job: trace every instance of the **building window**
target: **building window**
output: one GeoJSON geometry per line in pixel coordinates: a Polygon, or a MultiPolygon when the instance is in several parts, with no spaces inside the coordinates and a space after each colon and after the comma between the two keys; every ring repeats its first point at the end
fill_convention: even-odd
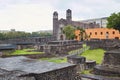
{"type": "Polygon", "coordinates": [[[103,32],[99,33],[102,35],[103,35],[103,32]]]}
{"type": "Polygon", "coordinates": [[[110,38],[109,37],[109,32],[106,32],[106,39],[110,38]]]}
{"type": "Polygon", "coordinates": [[[90,34],[91,35],[92,35],[91,31],[90,34]]]}
{"type": "Polygon", "coordinates": [[[97,35],[97,32],[95,32],[95,35],[97,35]]]}
{"type": "Polygon", "coordinates": [[[113,31],[113,34],[115,34],[115,31],[113,31]]]}
{"type": "Polygon", "coordinates": [[[109,34],[109,32],[106,32],[106,34],[109,34]]]}

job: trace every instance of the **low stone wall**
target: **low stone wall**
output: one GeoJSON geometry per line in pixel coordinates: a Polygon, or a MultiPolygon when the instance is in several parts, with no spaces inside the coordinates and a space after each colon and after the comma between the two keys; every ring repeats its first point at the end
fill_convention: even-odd
{"type": "Polygon", "coordinates": [[[76,41],[75,40],[71,41],[67,40],[69,41],[59,41],[49,42],[48,44],[44,45],[39,45],[37,48],[37,50],[44,52],[48,54],[65,54],[69,52],[70,51],[77,49],[82,48],[82,44],[84,43],[76,41]]]}
{"type": "Polygon", "coordinates": [[[20,50],[28,48],[34,48],[34,45],[30,45],[32,44],[28,45],[17,45],[17,48],[15,49],[20,50]]]}
{"type": "Polygon", "coordinates": [[[20,44],[23,43],[21,44],[26,43],[41,44],[44,44],[50,42],[48,41],[53,41],[57,39],[53,36],[49,36],[51,37],[25,37],[27,38],[23,37],[25,38],[20,38],[10,39],[0,40],[0,44],[20,44]]]}
{"type": "Polygon", "coordinates": [[[104,66],[113,67],[113,66],[117,68],[120,68],[120,51],[119,53],[120,50],[116,50],[118,51],[111,51],[105,52],[104,56],[104,60],[102,64],[104,66]]]}
{"type": "Polygon", "coordinates": [[[89,69],[93,69],[96,65],[96,61],[86,61],[85,65],[85,69],[88,70],[89,69]]]}
{"type": "Polygon", "coordinates": [[[79,72],[85,70],[85,64],[86,58],[84,57],[80,57],[73,55],[74,56],[69,56],[68,55],[67,60],[69,63],[76,64],[77,66],[77,71],[79,72]]]}
{"type": "Polygon", "coordinates": [[[77,74],[76,67],[76,65],[67,63],[63,63],[59,64],[45,61],[40,61],[24,57],[20,56],[22,57],[18,57],[4,58],[0,58],[0,80],[81,80],[80,74],[77,74]]]}
{"type": "Polygon", "coordinates": [[[1,55],[2,58],[12,57],[21,56],[25,56],[29,58],[36,59],[43,58],[47,58],[54,57],[54,55],[42,54],[27,54],[25,55],[1,55]]]}
{"type": "Polygon", "coordinates": [[[120,78],[120,50],[113,50],[115,51],[111,51],[105,52],[104,57],[103,63],[101,65],[97,65],[94,69],[94,73],[98,75],[111,76],[119,76],[120,78]]]}
{"type": "Polygon", "coordinates": [[[114,68],[111,68],[103,66],[98,65],[94,67],[94,74],[104,76],[108,76],[112,77],[110,76],[115,77],[120,77],[120,72],[118,67],[118,69],[114,68]]]}
{"type": "Polygon", "coordinates": [[[67,57],[67,61],[70,63],[78,65],[77,66],[78,73],[79,72],[84,70],[93,69],[96,65],[96,61],[86,61],[86,58],[85,57],[73,55],[74,56],[69,56],[67,57]]]}
{"type": "Polygon", "coordinates": [[[120,47],[120,40],[110,39],[106,39],[104,40],[93,40],[83,42],[86,43],[89,47],[90,45],[90,49],[94,49],[101,48],[107,50],[113,50],[120,47]]]}
{"type": "Polygon", "coordinates": [[[37,80],[41,79],[39,80],[81,80],[80,74],[79,76],[77,76],[75,66],[72,67],[67,67],[62,69],[56,70],[49,72],[41,74],[35,75],[35,79],[37,80]]]}
{"type": "Polygon", "coordinates": [[[1,72],[0,79],[1,80],[81,80],[80,74],[77,74],[76,71],[75,66],[71,66],[73,67],[67,67],[62,69],[54,70],[49,72],[38,74],[27,74],[23,72],[17,71],[8,71],[0,69],[0,71],[4,72],[2,74],[1,72]]]}

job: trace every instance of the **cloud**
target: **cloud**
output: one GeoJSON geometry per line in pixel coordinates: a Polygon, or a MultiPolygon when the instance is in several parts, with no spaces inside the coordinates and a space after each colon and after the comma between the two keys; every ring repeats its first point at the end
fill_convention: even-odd
{"type": "Polygon", "coordinates": [[[118,12],[120,11],[120,1],[116,0],[66,0],[66,2],[65,4],[63,0],[61,0],[61,4],[58,5],[59,9],[63,10],[63,9],[67,9],[70,8],[73,12],[73,19],[77,19],[78,20],[83,19],[96,18],[109,16],[111,13],[118,12]],[[62,9],[59,7],[61,7],[62,6],[62,9]],[[62,3],[63,5],[61,5],[62,3]]]}
{"type": "Polygon", "coordinates": [[[0,25],[1,29],[6,30],[7,28],[7,30],[12,28],[17,30],[28,31],[36,31],[48,29],[52,29],[52,14],[54,10],[53,7],[52,7],[49,5],[44,5],[40,4],[42,5],[36,4],[18,4],[16,5],[10,5],[9,8],[5,9],[0,11],[0,25]]]}
{"type": "Polygon", "coordinates": [[[118,0],[0,0],[0,28],[1,30],[8,29],[6,30],[13,28],[17,30],[32,31],[37,31],[41,30],[52,29],[52,15],[54,11],[58,11],[59,15],[59,18],[65,18],[66,16],[66,11],[67,9],[71,9],[73,13],[73,20],[77,20],[93,18],[103,17],[108,16],[112,13],[115,12],[119,12],[120,10],[120,1],[118,0]]]}

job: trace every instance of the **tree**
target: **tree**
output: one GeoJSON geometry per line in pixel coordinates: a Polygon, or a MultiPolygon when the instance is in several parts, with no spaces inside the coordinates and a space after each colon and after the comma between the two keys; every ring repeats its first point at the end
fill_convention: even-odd
{"type": "Polygon", "coordinates": [[[0,35],[0,40],[4,38],[4,36],[1,32],[0,35]]]}
{"type": "Polygon", "coordinates": [[[73,26],[69,25],[68,25],[63,28],[63,32],[66,36],[66,39],[71,40],[69,39],[74,39],[75,37],[75,33],[74,35],[75,29],[73,26]]]}
{"type": "Polygon", "coordinates": [[[77,30],[80,30],[80,35],[79,33],[80,37],[80,40],[83,41],[83,40],[88,38],[88,36],[86,32],[83,28],[77,27],[77,30]]]}
{"type": "Polygon", "coordinates": [[[108,20],[107,27],[108,28],[112,28],[116,29],[120,31],[120,12],[118,13],[114,13],[110,15],[112,16],[108,17],[107,22],[108,20]]]}

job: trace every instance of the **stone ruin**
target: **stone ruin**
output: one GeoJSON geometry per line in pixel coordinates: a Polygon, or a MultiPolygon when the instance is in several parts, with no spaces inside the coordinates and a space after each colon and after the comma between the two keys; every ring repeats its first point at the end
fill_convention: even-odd
{"type": "Polygon", "coordinates": [[[67,57],[67,61],[70,63],[78,65],[77,66],[77,70],[79,70],[79,72],[84,70],[93,69],[96,65],[96,61],[87,61],[85,57],[74,55],[73,56],[69,56],[67,57]]]}
{"type": "Polygon", "coordinates": [[[94,69],[94,74],[106,76],[112,76],[112,77],[116,76],[120,77],[120,50],[113,50],[111,51],[105,52],[103,63],[101,65],[97,65],[94,69]]]}
{"type": "Polygon", "coordinates": [[[85,67],[86,70],[93,69],[96,65],[96,61],[92,60],[86,60],[85,67]]]}
{"type": "Polygon", "coordinates": [[[78,49],[83,47],[82,46],[83,43],[75,40],[61,40],[59,41],[53,41],[49,42],[45,45],[40,45],[37,49],[40,51],[44,52],[48,54],[65,54],[72,50],[78,49]]]}
{"type": "Polygon", "coordinates": [[[86,43],[89,47],[90,45],[90,49],[94,49],[101,48],[108,51],[110,50],[119,49],[120,45],[120,40],[114,39],[105,39],[101,40],[96,40],[84,41],[84,43],[86,43]]]}
{"type": "Polygon", "coordinates": [[[40,61],[24,57],[20,56],[22,57],[16,57],[4,58],[0,58],[0,80],[81,80],[80,75],[79,76],[76,72],[76,65],[68,63],[64,63],[58,64],[50,62],[42,61],[40,61]]]}
{"type": "Polygon", "coordinates": [[[70,63],[78,65],[77,66],[77,68],[78,72],[83,71],[85,68],[85,64],[86,58],[84,57],[80,57],[73,55],[75,56],[69,56],[67,57],[67,61],[70,63]]]}

